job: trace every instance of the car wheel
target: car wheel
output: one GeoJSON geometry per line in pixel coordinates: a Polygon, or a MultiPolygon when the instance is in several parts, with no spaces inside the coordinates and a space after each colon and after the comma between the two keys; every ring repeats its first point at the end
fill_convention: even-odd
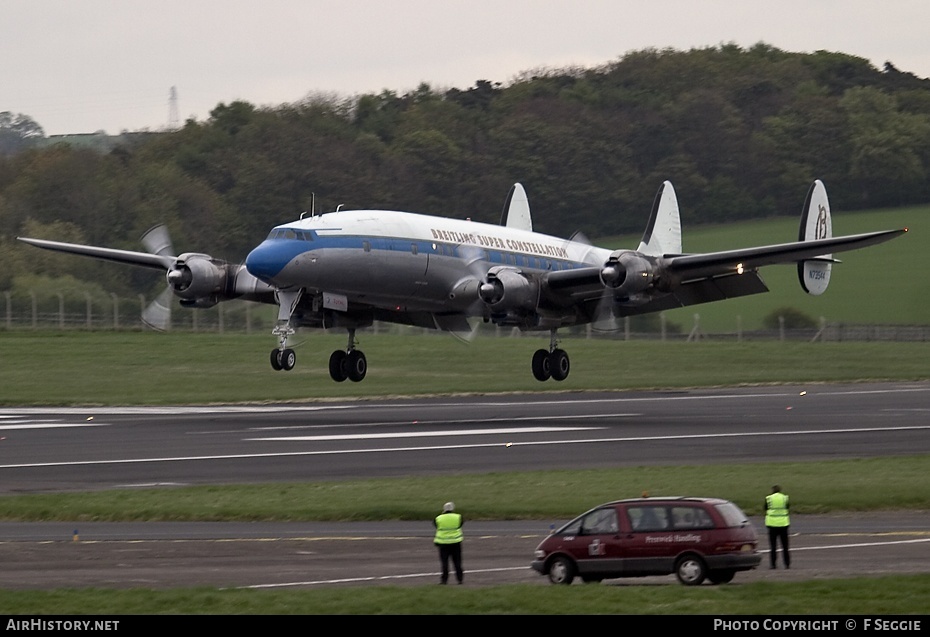
{"type": "Polygon", "coordinates": [[[731,570],[718,570],[709,572],[707,575],[708,580],[713,584],[723,584],[731,582],[735,575],[735,571],[731,570]]]}
{"type": "Polygon", "coordinates": [[[551,583],[556,584],[570,585],[574,579],[575,571],[575,567],[572,561],[565,557],[557,557],[552,562],[549,569],[548,576],[551,583]]]}
{"type": "Polygon", "coordinates": [[[686,555],[679,559],[676,564],[675,571],[677,577],[680,582],[685,585],[698,585],[703,582],[707,574],[707,569],[702,559],[695,555],[686,555]]]}

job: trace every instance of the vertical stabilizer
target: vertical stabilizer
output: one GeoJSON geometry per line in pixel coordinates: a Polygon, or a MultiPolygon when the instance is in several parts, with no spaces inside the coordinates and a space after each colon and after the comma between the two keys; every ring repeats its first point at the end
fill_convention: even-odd
{"type": "Polygon", "coordinates": [[[528,199],[524,189],[520,183],[515,183],[511,188],[506,199],[503,210],[501,220],[501,225],[522,230],[532,231],[532,223],[528,199]]]}
{"type": "Polygon", "coordinates": [[[680,213],[676,193],[670,181],[665,181],[660,187],[655,198],[648,224],[638,249],[640,253],[651,256],[657,256],[677,254],[682,253],[680,213]]]}
{"type": "MultiPolygon", "coordinates": [[[[832,223],[829,203],[825,187],[821,180],[816,180],[809,190],[802,212],[799,231],[799,240],[803,241],[832,238],[832,223]]],[[[820,295],[827,289],[830,279],[833,261],[832,254],[825,254],[815,259],[798,262],[798,273],[801,286],[808,293],[814,295],[820,295]]]]}

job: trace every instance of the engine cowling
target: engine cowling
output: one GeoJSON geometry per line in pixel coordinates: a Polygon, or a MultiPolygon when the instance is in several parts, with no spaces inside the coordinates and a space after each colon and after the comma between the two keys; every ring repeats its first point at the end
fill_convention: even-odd
{"type": "Polygon", "coordinates": [[[601,282],[607,287],[619,294],[630,296],[643,291],[654,284],[656,276],[656,268],[654,263],[642,254],[631,251],[619,251],[611,254],[600,273],[601,282]]]}
{"type": "Polygon", "coordinates": [[[175,264],[167,273],[168,283],[174,294],[182,299],[182,304],[193,305],[200,307],[209,307],[224,298],[227,287],[228,272],[225,264],[216,264],[209,255],[190,253],[185,253],[178,257],[175,264]]]}
{"type": "Polygon", "coordinates": [[[487,273],[486,280],[479,288],[479,297],[495,312],[516,313],[523,314],[535,311],[538,303],[539,295],[539,281],[529,279],[517,270],[510,268],[496,266],[487,273]]]}

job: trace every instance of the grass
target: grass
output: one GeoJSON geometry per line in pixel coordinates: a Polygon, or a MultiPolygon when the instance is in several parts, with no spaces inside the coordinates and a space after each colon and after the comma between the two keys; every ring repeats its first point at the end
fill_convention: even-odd
{"type": "Polygon", "coordinates": [[[509,338],[481,336],[468,345],[445,335],[358,334],[370,365],[367,378],[361,383],[334,383],[329,377],[327,363],[331,351],[345,346],[344,335],[335,332],[299,333],[295,340],[298,364],[291,372],[274,372],[267,359],[275,343],[270,335],[130,332],[11,332],[0,332],[0,406],[51,405],[194,404],[355,399],[400,395],[615,390],[780,383],[795,384],[863,380],[913,380],[930,378],[930,342],[836,342],[750,341],[736,342],[632,341],[567,336],[561,344],[572,356],[572,371],[567,381],[538,383],[529,370],[533,350],[548,346],[548,336],[509,338]]]}
{"type": "MultiPolygon", "coordinates": [[[[275,591],[196,589],[105,591],[95,589],[52,591],[0,591],[0,612],[7,615],[150,615],[154,614],[263,615],[579,615],[618,614],[731,616],[736,615],[884,615],[925,614],[930,592],[930,574],[894,577],[817,580],[795,583],[761,582],[748,584],[686,588],[672,582],[664,586],[579,586],[563,587],[521,584],[482,588],[422,586],[400,587],[384,586],[275,591]]],[[[122,620],[121,631],[140,626],[140,621],[122,620]]]]}
{"type": "Polygon", "coordinates": [[[775,475],[792,497],[792,511],[797,514],[888,509],[930,510],[930,454],[910,456],[813,462],[675,466],[651,466],[565,471],[516,472],[429,477],[356,480],[336,482],[255,484],[119,490],[53,494],[11,495],[0,497],[0,520],[91,521],[151,520],[190,521],[421,520],[433,518],[435,502],[451,499],[473,519],[530,519],[552,521],[566,520],[601,502],[639,495],[644,490],[653,495],[691,495],[712,494],[737,502],[748,515],[760,515],[761,494],[766,494],[775,475]]]}

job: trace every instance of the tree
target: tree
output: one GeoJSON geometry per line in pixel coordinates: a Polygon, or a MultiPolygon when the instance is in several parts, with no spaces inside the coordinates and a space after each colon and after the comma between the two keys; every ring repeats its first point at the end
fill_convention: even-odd
{"type": "Polygon", "coordinates": [[[9,156],[33,145],[45,136],[42,127],[27,115],[19,114],[14,114],[8,111],[0,112],[0,156],[9,156]]]}

